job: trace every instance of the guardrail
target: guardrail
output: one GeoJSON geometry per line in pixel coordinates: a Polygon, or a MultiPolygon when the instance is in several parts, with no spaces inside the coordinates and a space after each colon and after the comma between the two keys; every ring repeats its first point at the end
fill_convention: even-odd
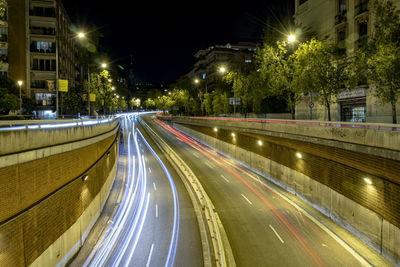
{"type": "Polygon", "coordinates": [[[202,117],[180,116],[168,116],[157,114],[157,116],[161,118],[174,119],[180,118],[187,119],[205,120],[224,121],[250,122],[261,123],[291,124],[296,125],[306,125],[327,127],[348,128],[353,128],[368,129],[377,130],[396,131],[400,131],[400,125],[396,124],[390,124],[368,123],[359,123],[337,122],[315,121],[286,120],[266,119],[250,118],[246,119],[242,118],[217,117],[202,117]]]}
{"type": "Polygon", "coordinates": [[[20,121],[0,122],[0,131],[7,131],[28,130],[44,129],[65,128],[72,127],[87,126],[99,124],[103,124],[108,123],[116,119],[116,117],[111,117],[113,118],[108,118],[92,120],[56,120],[52,121],[48,120],[44,121],[20,121]]]}
{"type": "Polygon", "coordinates": [[[219,219],[218,214],[214,211],[214,207],[210,199],[199,181],[195,175],[192,171],[187,165],[168,144],[143,121],[140,123],[147,128],[149,133],[153,136],[154,141],[159,145],[160,149],[166,153],[185,176],[193,190],[197,198],[200,203],[201,207],[204,212],[208,227],[208,229],[212,239],[213,248],[217,266],[227,266],[227,263],[221,233],[219,229],[219,219]]]}

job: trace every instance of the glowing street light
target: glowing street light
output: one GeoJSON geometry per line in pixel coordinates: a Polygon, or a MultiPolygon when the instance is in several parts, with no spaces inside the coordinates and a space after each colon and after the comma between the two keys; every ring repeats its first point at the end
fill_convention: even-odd
{"type": "Polygon", "coordinates": [[[258,142],[259,147],[260,146],[264,145],[263,144],[263,143],[260,139],[258,142]]]}
{"type": "Polygon", "coordinates": [[[364,178],[364,180],[367,184],[372,185],[372,183],[371,179],[367,178],[364,178]]]}
{"type": "Polygon", "coordinates": [[[294,34],[290,34],[288,37],[288,42],[291,43],[295,42],[296,40],[296,36],[294,34]]]}
{"type": "Polygon", "coordinates": [[[112,85],[111,90],[114,91],[115,89],[114,85],[113,87],[112,85]]]}
{"type": "Polygon", "coordinates": [[[216,128],[212,129],[215,131],[213,132],[218,132],[218,129],[216,128]]]}
{"type": "Polygon", "coordinates": [[[225,73],[226,72],[226,68],[222,66],[219,68],[219,72],[221,73],[225,73]]]}
{"type": "Polygon", "coordinates": [[[78,32],[77,37],[80,39],[82,39],[86,37],[85,33],[81,32],[78,32]]]}
{"type": "Polygon", "coordinates": [[[200,82],[199,79],[195,79],[194,82],[194,83],[198,84],[200,82]]]}
{"type": "Polygon", "coordinates": [[[107,64],[106,63],[102,63],[101,66],[103,69],[107,68],[107,64]]]}
{"type": "Polygon", "coordinates": [[[109,81],[111,84],[112,80],[113,79],[108,79],[108,83],[109,81]]]}
{"type": "Polygon", "coordinates": [[[298,152],[297,151],[296,156],[297,158],[302,159],[302,154],[298,152]]]}
{"type": "Polygon", "coordinates": [[[231,134],[233,138],[234,137],[237,135],[234,133],[231,134]]]}
{"type": "Polygon", "coordinates": [[[17,82],[19,86],[19,93],[20,107],[20,114],[22,114],[22,98],[21,91],[21,87],[23,83],[24,82],[20,80],[17,82]]]}

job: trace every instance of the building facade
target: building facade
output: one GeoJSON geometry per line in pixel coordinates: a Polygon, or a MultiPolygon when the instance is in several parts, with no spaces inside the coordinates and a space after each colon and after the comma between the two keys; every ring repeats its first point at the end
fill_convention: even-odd
{"type": "Polygon", "coordinates": [[[222,66],[227,71],[237,70],[252,62],[254,52],[256,49],[256,44],[252,43],[246,43],[242,42],[235,45],[228,44],[224,45],[218,45],[210,47],[207,49],[199,51],[195,54],[196,62],[187,75],[190,80],[194,80],[197,79],[202,81],[202,85],[206,87],[208,92],[215,90],[222,76],[219,70],[222,66]]]}
{"type": "Polygon", "coordinates": [[[20,80],[24,82],[22,88],[27,96],[35,100],[40,115],[54,113],[56,106],[56,88],[58,79],[63,79],[68,80],[69,87],[74,87],[82,84],[83,74],[83,68],[78,64],[76,59],[79,57],[80,49],[79,45],[76,40],[75,34],[71,30],[72,24],[65,9],[60,0],[9,0],[8,3],[8,63],[8,76],[15,81],[20,80]]]}
{"type": "MultiPolygon", "coordinates": [[[[363,45],[373,33],[374,18],[368,9],[369,0],[295,0],[295,18],[296,24],[309,29],[316,33],[319,38],[326,39],[331,42],[337,44],[342,53],[350,57],[359,47],[363,45]]],[[[373,86],[369,86],[365,83],[360,85],[352,90],[339,93],[335,102],[331,107],[332,120],[355,122],[378,122],[391,123],[392,119],[390,104],[383,104],[375,95],[373,86]]],[[[310,119],[310,106],[313,106],[313,119],[320,120],[327,120],[328,117],[326,108],[318,103],[318,101],[313,101],[311,105],[311,96],[305,96],[304,100],[300,102],[296,109],[296,119],[310,119]]],[[[399,7],[400,7],[400,0],[392,0],[399,7]]]]}

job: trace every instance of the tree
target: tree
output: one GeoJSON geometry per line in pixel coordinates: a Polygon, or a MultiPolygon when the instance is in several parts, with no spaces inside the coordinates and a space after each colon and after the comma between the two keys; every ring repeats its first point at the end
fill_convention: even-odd
{"type": "Polygon", "coordinates": [[[204,100],[203,102],[206,114],[206,115],[209,114],[213,114],[212,105],[212,99],[213,97],[211,93],[205,93],[204,96],[204,100]]]}
{"type": "Polygon", "coordinates": [[[337,95],[342,89],[344,85],[345,75],[344,69],[339,65],[334,52],[335,48],[324,41],[313,39],[310,41],[300,44],[293,56],[295,69],[293,85],[301,92],[311,94],[318,93],[320,102],[326,107],[328,115],[328,120],[331,121],[330,105],[335,101],[337,95]]]}
{"type": "Polygon", "coordinates": [[[392,121],[395,125],[397,122],[397,114],[396,105],[400,96],[400,12],[395,6],[392,1],[375,0],[370,2],[370,8],[375,17],[375,24],[374,22],[375,33],[369,43],[367,51],[361,51],[366,53],[369,80],[376,85],[375,95],[383,102],[391,104],[392,110],[392,121]]]}
{"type": "Polygon", "coordinates": [[[175,103],[171,98],[172,97],[166,96],[161,96],[156,99],[155,102],[157,109],[159,109],[163,111],[163,114],[165,114],[165,111],[170,109],[175,103]]]}
{"type": "Polygon", "coordinates": [[[156,104],[154,100],[150,98],[148,98],[144,103],[145,106],[147,110],[154,109],[156,106],[156,104]]]}
{"type": "Polygon", "coordinates": [[[10,79],[6,76],[0,76],[0,114],[7,115],[8,115],[10,111],[14,111],[19,109],[19,89],[14,81],[10,79]]]}
{"type": "Polygon", "coordinates": [[[295,119],[295,109],[297,104],[301,98],[301,92],[294,86],[293,79],[295,69],[294,68],[294,57],[292,56],[294,48],[292,44],[288,44],[285,42],[277,42],[275,46],[264,43],[263,47],[256,53],[256,60],[259,65],[259,71],[263,79],[264,89],[264,96],[271,95],[279,97],[283,97],[287,99],[288,107],[291,109],[292,119],[295,119]]]}

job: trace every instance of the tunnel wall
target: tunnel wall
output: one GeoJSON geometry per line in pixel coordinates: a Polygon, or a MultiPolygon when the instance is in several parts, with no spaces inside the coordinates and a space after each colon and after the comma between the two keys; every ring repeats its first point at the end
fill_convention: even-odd
{"type": "MultiPolygon", "coordinates": [[[[27,144],[28,149],[22,146],[18,147],[24,152],[17,152],[0,156],[0,233],[0,266],[26,266],[32,264],[38,266],[53,266],[61,261],[65,263],[82,244],[88,232],[98,216],[113,182],[116,168],[116,160],[118,153],[118,136],[119,124],[117,120],[97,126],[84,126],[79,129],[52,129],[47,131],[49,136],[46,142],[38,142],[46,146],[39,145],[36,149],[31,149],[31,144],[27,144]],[[65,135],[62,142],[57,142],[52,147],[48,142],[55,133],[60,136],[63,130],[65,135]],[[83,140],[79,140],[72,136],[75,130],[83,140]]],[[[46,138],[46,129],[35,132],[27,132],[19,134],[46,138]]],[[[4,140],[0,134],[0,138],[2,145],[4,140]]]]}
{"type": "MultiPolygon", "coordinates": [[[[390,260],[395,264],[400,264],[400,231],[397,223],[393,225],[393,218],[390,222],[381,215],[369,209],[327,186],[322,183],[311,178],[301,172],[283,165],[277,162],[250,151],[220,140],[211,136],[192,129],[183,125],[174,123],[174,127],[184,132],[247,165],[281,187],[303,199],[329,217],[336,221],[390,260]]],[[[368,194],[372,195],[376,194],[373,186],[365,188],[370,192],[360,192],[358,193],[369,193],[364,196],[368,202],[368,194]]],[[[395,203],[397,198],[392,200],[394,205],[398,208],[399,202],[395,203]]],[[[350,181],[347,186],[352,186],[350,181]]],[[[397,209],[390,212],[395,213],[397,209]]],[[[382,186],[381,183],[375,186],[382,186]]]]}

